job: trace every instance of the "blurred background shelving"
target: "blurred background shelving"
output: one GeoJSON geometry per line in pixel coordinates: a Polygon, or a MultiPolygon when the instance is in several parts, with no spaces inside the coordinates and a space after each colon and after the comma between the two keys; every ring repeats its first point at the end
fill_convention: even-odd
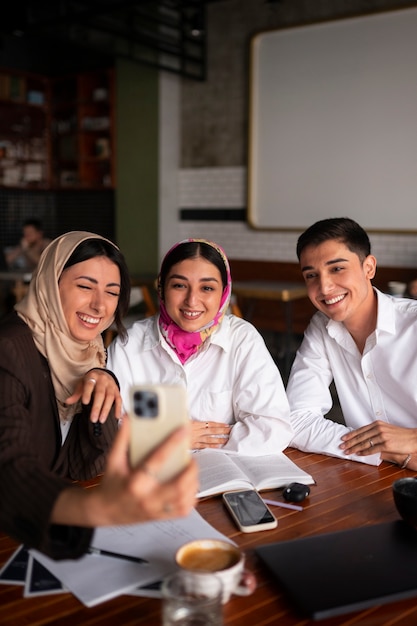
{"type": "Polygon", "coordinates": [[[107,69],[53,78],[5,70],[0,70],[0,186],[11,188],[58,189],[62,188],[85,189],[112,189],[115,185],[114,150],[114,73],[112,69],[107,69]]]}

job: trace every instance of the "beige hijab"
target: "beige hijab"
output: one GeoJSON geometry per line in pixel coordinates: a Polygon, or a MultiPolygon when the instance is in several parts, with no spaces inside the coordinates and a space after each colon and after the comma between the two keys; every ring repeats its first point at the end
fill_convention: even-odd
{"type": "Polygon", "coordinates": [[[81,231],[71,231],[53,240],[42,253],[38,266],[33,275],[26,297],[16,305],[15,309],[31,330],[36,347],[48,361],[57,400],[61,422],[68,422],[80,408],[80,403],[66,407],[65,400],[74,393],[76,384],[83,375],[93,367],[105,367],[105,351],[100,333],[93,342],[83,342],[75,340],[70,334],[62,308],[58,284],[63,268],[76,247],[82,242],[88,239],[106,239],[93,233],[81,231]]]}

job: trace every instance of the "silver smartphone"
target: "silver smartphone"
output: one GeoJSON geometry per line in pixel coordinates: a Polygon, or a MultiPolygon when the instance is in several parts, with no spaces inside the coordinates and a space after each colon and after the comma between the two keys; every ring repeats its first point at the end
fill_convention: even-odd
{"type": "MultiPolygon", "coordinates": [[[[182,387],[173,385],[150,384],[132,386],[130,390],[130,402],[129,417],[131,424],[131,429],[129,452],[131,466],[135,467],[146,459],[152,451],[156,449],[172,432],[189,421],[188,415],[186,390],[182,387]]],[[[158,480],[166,482],[182,471],[190,461],[190,441],[184,440],[156,473],[158,480]]]]}
{"type": "Polygon", "coordinates": [[[226,507],[240,530],[247,533],[276,528],[277,524],[277,520],[256,490],[240,490],[224,493],[222,497],[226,507]]]}

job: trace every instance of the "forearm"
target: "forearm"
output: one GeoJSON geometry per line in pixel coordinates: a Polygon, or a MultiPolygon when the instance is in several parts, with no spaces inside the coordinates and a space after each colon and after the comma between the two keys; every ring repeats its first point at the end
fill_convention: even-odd
{"type": "Polygon", "coordinates": [[[142,493],[143,486],[139,486],[139,495],[134,493],[134,489],[129,486],[129,480],[115,475],[111,477],[103,477],[101,484],[87,489],[77,486],[71,486],[61,492],[55,502],[51,515],[51,524],[62,524],[90,528],[130,523],[139,523],[150,519],[146,507],[146,494],[142,493]]]}
{"type": "Polygon", "coordinates": [[[325,454],[332,456],[361,462],[373,465],[379,465],[381,459],[379,454],[373,454],[367,457],[364,457],[354,454],[347,455],[340,447],[342,443],[342,437],[352,431],[349,428],[332,420],[312,411],[304,410],[306,411],[294,411],[291,415],[291,422],[295,433],[289,445],[304,451],[309,452],[325,454]]]}
{"type": "MultiPolygon", "coordinates": [[[[162,483],[155,478],[153,467],[157,468],[163,464],[175,448],[182,433],[181,429],[174,434],[150,456],[146,466],[130,471],[126,468],[121,472],[122,466],[115,471],[115,466],[111,469],[115,456],[119,454],[120,437],[111,454],[109,464],[110,470],[102,478],[99,485],[86,489],[72,486],[62,491],[55,501],[49,523],[89,528],[114,525],[140,523],[153,520],[184,516],[189,513],[195,502],[195,496],[198,486],[198,470],[195,461],[191,460],[187,468],[172,480],[162,483]]],[[[123,457],[122,464],[127,463],[123,457]]]]}
{"type": "Polygon", "coordinates": [[[111,524],[105,519],[105,512],[100,505],[100,499],[98,496],[98,490],[94,487],[86,489],[76,486],[71,486],[61,492],[57,498],[51,513],[51,524],[70,525],[92,528],[99,526],[111,524]]]}

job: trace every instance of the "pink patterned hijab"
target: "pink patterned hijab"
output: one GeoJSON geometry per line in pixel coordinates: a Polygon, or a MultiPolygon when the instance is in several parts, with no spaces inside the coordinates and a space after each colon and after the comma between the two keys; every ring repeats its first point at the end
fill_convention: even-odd
{"type": "Polygon", "coordinates": [[[198,239],[191,238],[180,241],[176,244],[168,251],[163,260],[161,266],[162,267],[166,258],[170,255],[173,250],[187,243],[202,243],[211,246],[218,254],[221,258],[225,266],[227,279],[227,283],[224,288],[220,303],[219,309],[213,320],[195,332],[189,332],[184,330],[173,321],[168,314],[163,299],[163,289],[164,285],[161,284],[161,272],[158,277],[158,291],[160,302],[159,326],[162,334],[168,343],[175,351],[183,364],[194,354],[199,350],[207,338],[214,332],[221,322],[228,308],[230,300],[232,284],[229,263],[224,250],[216,243],[203,239],[198,239]]]}

